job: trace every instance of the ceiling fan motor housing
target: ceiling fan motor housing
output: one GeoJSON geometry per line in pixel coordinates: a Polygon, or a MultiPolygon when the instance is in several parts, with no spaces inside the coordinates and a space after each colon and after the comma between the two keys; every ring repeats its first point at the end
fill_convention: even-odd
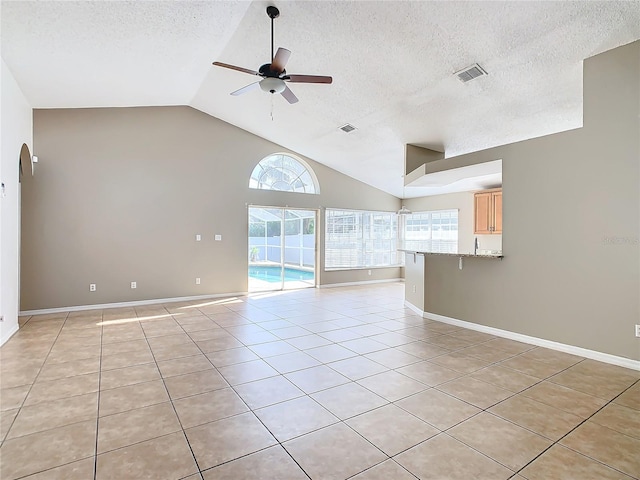
{"type": "Polygon", "coordinates": [[[267,77],[278,78],[286,74],[286,70],[282,70],[282,72],[278,74],[278,73],[273,71],[271,68],[271,64],[263,64],[259,69],[259,74],[264,77],[267,77]]]}

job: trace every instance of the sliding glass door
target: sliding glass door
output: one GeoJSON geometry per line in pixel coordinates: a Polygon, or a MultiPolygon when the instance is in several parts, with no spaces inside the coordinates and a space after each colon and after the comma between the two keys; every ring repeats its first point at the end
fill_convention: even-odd
{"type": "Polygon", "coordinates": [[[249,292],[311,287],[315,286],[316,248],[316,230],[317,218],[316,211],[275,207],[249,207],[248,220],[249,270],[248,269],[249,292]]]}

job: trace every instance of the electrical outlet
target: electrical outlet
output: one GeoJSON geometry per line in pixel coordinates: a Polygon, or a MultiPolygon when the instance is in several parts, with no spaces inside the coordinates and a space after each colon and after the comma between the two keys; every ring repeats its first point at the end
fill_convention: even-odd
{"type": "Polygon", "coordinates": [[[416,293],[416,285],[413,285],[412,290],[413,293],[416,293]]]}
{"type": "Polygon", "coordinates": [[[222,241],[222,235],[218,234],[217,234],[214,236],[214,240],[217,241],[222,241]]]}
{"type": "Polygon", "coordinates": [[[200,234],[196,234],[196,241],[199,241],[197,242],[201,241],[201,236],[200,234]]]}
{"type": "Polygon", "coordinates": [[[635,335],[636,337],[640,337],[640,324],[636,324],[635,327],[635,335]]]}
{"type": "Polygon", "coordinates": [[[196,277],[195,281],[196,285],[200,285],[201,284],[201,280],[200,277],[196,277]]]}
{"type": "Polygon", "coordinates": [[[371,270],[367,270],[369,271],[367,272],[370,277],[372,275],[372,271],[371,270]]]}
{"type": "Polygon", "coordinates": [[[95,292],[96,290],[96,284],[90,284],[90,292],[95,292]]]}
{"type": "Polygon", "coordinates": [[[137,287],[137,282],[133,281],[135,282],[131,282],[131,289],[136,289],[137,287]]]}

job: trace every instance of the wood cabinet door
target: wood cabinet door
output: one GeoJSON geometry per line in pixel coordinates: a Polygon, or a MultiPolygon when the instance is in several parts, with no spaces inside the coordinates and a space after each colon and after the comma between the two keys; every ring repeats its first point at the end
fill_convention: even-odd
{"type": "Polygon", "coordinates": [[[490,227],[491,227],[492,195],[491,193],[476,193],[474,196],[475,210],[474,233],[477,234],[488,234],[492,233],[490,227]]]}
{"type": "Polygon", "coordinates": [[[492,233],[501,234],[502,232],[502,192],[494,192],[493,195],[493,229],[492,233]]]}

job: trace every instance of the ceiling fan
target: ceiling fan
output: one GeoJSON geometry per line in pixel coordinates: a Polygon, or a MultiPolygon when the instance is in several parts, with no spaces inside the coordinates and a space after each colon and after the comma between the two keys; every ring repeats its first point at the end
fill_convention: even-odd
{"type": "Polygon", "coordinates": [[[284,82],[297,83],[309,83],[332,84],[332,77],[328,76],[305,75],[295,74],[287,74],[285,67],[292,52],[284,48],[278,48],[274,57],[274,19],[279,17],[280,12],[275,6],[267,6],[266,13],[271,19],[271,62],[263,65],[256,71],[237,66],[219,62],[213,62],[213,65],[263,77],[263,79],[248,85],[231,93],[234,97],[255,89],[259,86],[264,91],[272,94],[279,93],[291,104],[298,102],[298,99],[284,82]]]}

